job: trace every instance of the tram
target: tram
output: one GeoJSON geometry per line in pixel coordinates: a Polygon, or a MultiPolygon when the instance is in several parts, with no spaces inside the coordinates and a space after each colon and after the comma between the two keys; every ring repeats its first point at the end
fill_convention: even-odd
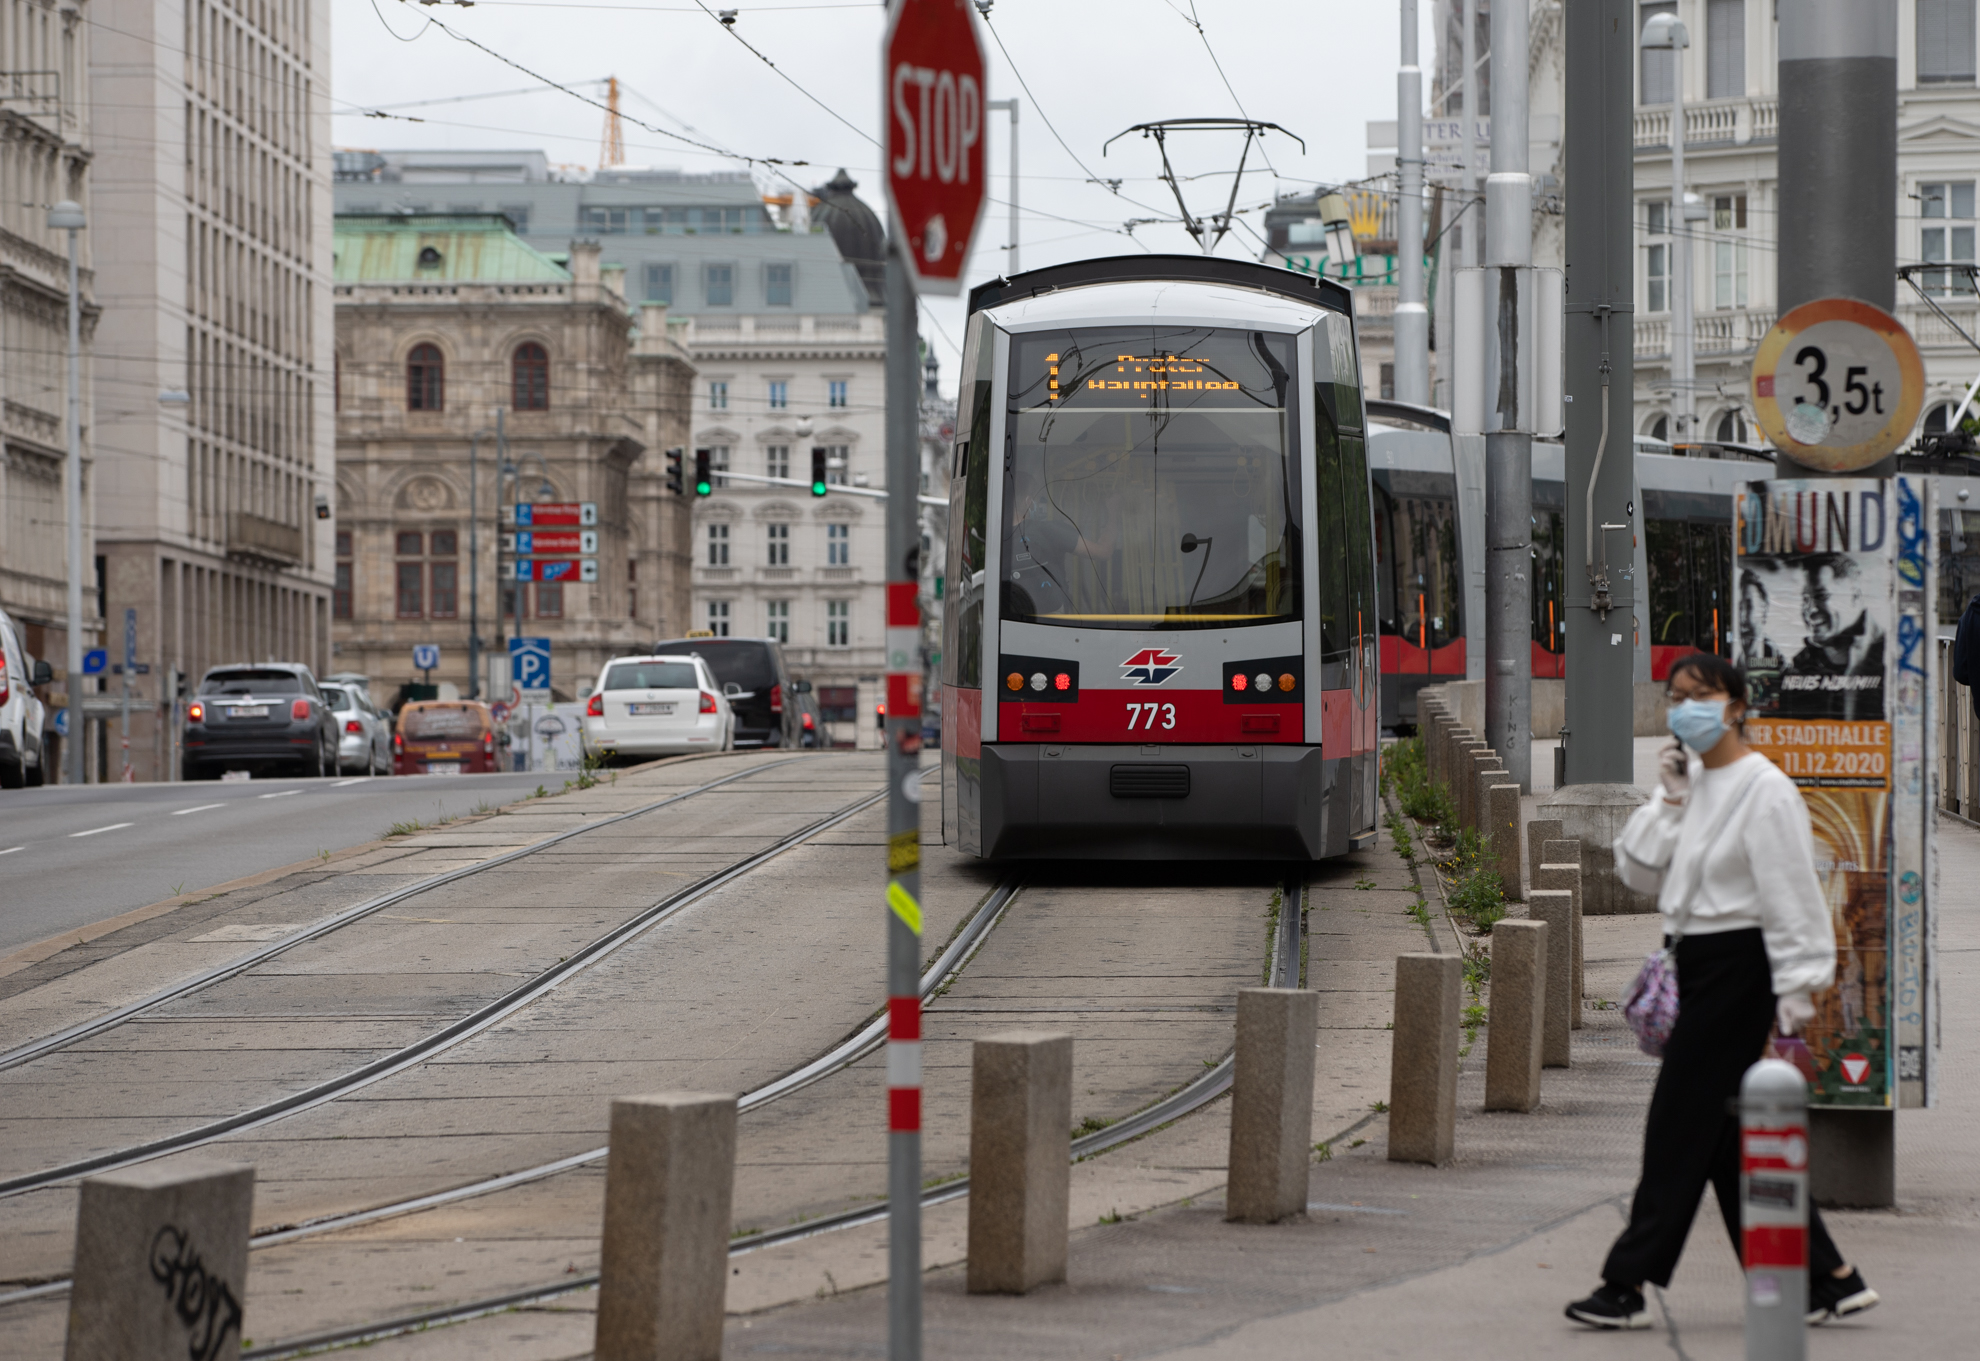
{"type": "Polygon", "coordinates": [[[1218,258],[1143,255],[1082,261],[1002,278],[972,290],[952,457],[942,667],[943,841],[982,858],[1317,859],[1372,845],[1377,820],[1378,636],[1372,512],[1352,292],[1339,284],[1267,265],[1218,258]]]}

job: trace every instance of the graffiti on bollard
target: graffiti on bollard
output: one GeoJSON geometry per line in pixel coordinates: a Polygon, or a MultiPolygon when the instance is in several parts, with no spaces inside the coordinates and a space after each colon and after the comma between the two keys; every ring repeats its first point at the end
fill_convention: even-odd
{"type": "Polygon", "coordinates": [[[1740,1091],[1742,1256],[1746,1279],[1745,1361],[1802,1361],[1806,1354],[1809,1154],[1806,1081],[1793,1063],[1767,1057],[1747,1070],[1740,1091]]]}

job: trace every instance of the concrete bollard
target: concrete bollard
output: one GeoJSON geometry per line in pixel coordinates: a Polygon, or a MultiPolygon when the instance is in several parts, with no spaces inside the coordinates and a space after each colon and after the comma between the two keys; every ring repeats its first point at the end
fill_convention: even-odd
{"type": "Polygon", "coordinates": [[[1519,838],[1520,790],[1516,783],[1507,783],[1507,777],[1499,777],[1486,790],[1488,835],[1486,840],[1501,881],[1505,899],[1519,902],[1524,896],[1519,838]]]}
{"type": "Polygon", "coordinates": [[[1313,1088],[1319,995],[1309,990],[1246,987],[1238,992],[1237,1038],[1228,1162],[1227,1220],[1251,1223],[1272,1223],[1304,1211],[1308,1195],[1308,1172],[1311,1164],[1313,1088]]]}
{"type": "Polygon", "coordinates": [[[1024,1294],[1037,1286],[1066,1280],[1071,1156],[1073,1039],[1069,1034],[1019,1030],[982,1037],[973,1043],[969,1160],[970,1180],[967,1237],[967,1291],[973,1294],[1024,1294]]]}
{"type": "Polygon", "coordinates": [[[1578,1029],[1583,1027],[1584,969],[1585,957],[1583,908],[1579,841],[1563,839],[1544,842],[1542,863],[1534,872],[1532,888],[1563,889],[1573,894],[1570,996],[1572,1016],[1571,1028],[1578,1029]]]}
{"type": "Polygon", "coordinates": [[[203,1162],[140,1166],[87,1179],[81,1183],[65,1359],[71,1361],[230,1361],[240,1353],[254,1178],[252,1166],[203,1162]]]}
{"type": "Polygon", "coordinates": [[[1437,1164],[1448,1162],[1454,1153],[1462,963],[1458,954],[1412,953],[1397,957],[1392,1048],[1388,1160],[1437,1164]]]}
{"type": "Polygon", "coordinates": [[[1427,778],[1433,781],[1438,778],[1444,717],[1441,709],[1418,694],[1419,714],[1418,733],[1422,741],[1425,773],[1427,778]]]}
{"type": "Polygon", "coordinates": [[[1485,815],[1485,800],[1480,795],[1481,788],[1489,788],[1489,783],[1481,784],[1481,777],[1487,774],[1504,774],[1503,760],[1485,744],[1481,743],[1470,752],[1472,775],[1468,783],[1463,814],[1463,824],[1475,831],[1481,830],[1485,815]]]}
{"type": "Polygon", "coordinates": [[[1546,1006],[1542,1060],[1545,1067],[1567,1067],[1571,1065],[1570,1037],[1574,1015],[1580,1008],[1572,993],[1573,894],[1564,890],[1535,888],[1531,896],[1528,913],[1532,920],[1546,922],[1549,927],[1546,966],[1546,1006]]]}
{"type": "Polygon", "coordinates": [[[1503,919],[1493,925],[1485,1110],[1526,1112],[1535,1109],[1540,1102],[1546,982],[1547,922],[1503,919]]]}
{"type": "Polygon", "coordinates": [[[1526,842],[1527,852],[1526,863],[1529,873],[1543,863],[1550,863],[1543,854],[1546,841],[1558,839],[1563,835],[1561,821],[1557,819],[1534,818],[1526,824],[1526,842]]]}
{"type": "Polygon", "coordinates": [[[734,1096],[698,1093],[664,1093],[612,1101],[595,1349],[598,1361],[718,1361],[722,1349],[736,1147],[737,1106],[734,1096]]]}

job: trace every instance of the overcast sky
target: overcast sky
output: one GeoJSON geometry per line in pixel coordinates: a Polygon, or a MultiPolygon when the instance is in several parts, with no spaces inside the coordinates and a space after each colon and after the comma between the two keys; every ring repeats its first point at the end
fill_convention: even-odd
{"type": "MultiPolygon", "coordinates": [[[[837,0],[790,0],[760,7],[742,3],[732,32],[693,0],[478,0],[472,7],[393,0],[334,0],[334,138],[340,148],[543,148],[552,162],[593,168],[599,160],[603,113],[441,30],[441,24],[540,75],[601,99],[603,77],[620,78],[628,162],[697,172],[742,166],[640,126],[635,120],[745,154],[811,163],[787,173],[809,188],[846,166],[876,211],[885,211],[878,163],[880,4],[837,0]],[[407,108],[408,102],[524,90],[535,92],[407,108]],[[378,108],[425,121],[363,116],[378,108]]],[[[1306,144],[1272,133],[1254,152],[1237,201],[1259,207],[1279,194],[1363,177],[1366,169],[1365,121],[1394,118],[1400,19],[1394,0],[997,0],[985,30],[991,98],[1020,98],[1022,266],[1138,251],[1194,251],[1190,237],[1170,221],[1121,230],[1127,219],[1176,216],[1153,143],[1131,136],[1102,154],[1102,143],[1133,124],[1165,118],[1246,116],[1279,124],[1306,144]],[[1123,180],[1118,194],[1088,182],[1089,173],[1123,180]]],[[[1222,209],[1243,137],[1219,132],[1170,139],[1178,174],[1206,176],[1183,184],[1193,211],[1222,209]]],[[[994,189],[968,270],[971,284],[1002,273],[1007,232],[1008,115],[991,114],[989,159],[994,189]]],[[[961,299],[924,302],[923,329],[942,354],[944,389],[953,393],[964,309],[961,299]]],[[[1238,226],[1218,253],[1258,259],[1261,242],[1238,226]]],[[[1430,3],[1424,0],[1422,52],[1427,60],[1430,3]]]]}

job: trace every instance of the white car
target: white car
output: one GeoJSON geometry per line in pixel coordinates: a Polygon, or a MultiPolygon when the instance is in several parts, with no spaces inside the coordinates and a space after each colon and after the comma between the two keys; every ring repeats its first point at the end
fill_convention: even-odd
{"type": "Polygon", "coordinates": [[[376,709],[371,703],[367,691],[355,685],[336,685],[324,683],[321,688],[339,731],[338,775],[388,776],[393,773],[393,722],[391,716],[376,709]]]}
{"type": "Polygon", "coordinates": [[[47,719],[45,707],[33,687],[50,683],[53,672],[46,661],[37,661],[28,654],[10,616],[0,610],[0,788],[43,785],[49,778],[43,734],[47,719]]]}
{"type": "Polygon", "coordinates": [[[581,732],[584,752],[599,759],[616,756],[646,757],[733,749],[735,717],[727,694],[701,657],[690,655],[617,657],[606,664],[597,687],[587,700],[581,732]]]}

